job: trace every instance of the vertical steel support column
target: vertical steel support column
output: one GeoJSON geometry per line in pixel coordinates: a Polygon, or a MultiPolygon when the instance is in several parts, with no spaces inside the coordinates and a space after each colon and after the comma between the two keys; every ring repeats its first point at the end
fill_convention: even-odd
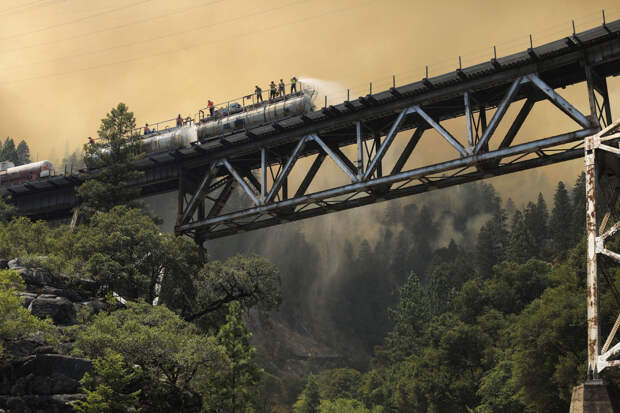
{"type": "MultiPolygon", "coordinates": [[[[381,145],[381,137],[377,135],[377,136],[374,137],[375,157],[381,145]]],[[[376,165],[376,177],[381,179],[382,175],[382,162],[383,161],[379,160],[376,165]]]]}
{"type": "Polygon", "coordinates": [[[590,120],[593,127],[600,128],[600,124],[597,113],[597,103],[595,94],[594,89],[594,83],[592,69],[589,65],[585,65],[585,70],[586,80],[590,110],[590,120]]]}
{"type": "Polygon", "coordinates": [[[604,99],[604,106],[606,122],[607,125],[611,125],[612,123],[611,106],[611,102],[609,96],[607,82],[607,78],[603,76],[602,81],[602,87],[603,91],[601,93],[604,99]]]}
{"type": "Polygon", "coordinates": [[[260,199],[261,203],[265,203],[266,192],[267,176],[266,153],[266,152],[265,148],[261,148],[261,190],[260,199]]]}
{"type": "MultiPolygon", "coordinates": [[[[195,242],[198,246],[199,258],[202,264],[206,261],[206,251],[204,247],[204,243],[205,241],[204,237],[200,232],[196,232],[194,239],[195,242]]],[[[206,213],[205,204],[204,200],[201,200],[197,210],[198,216],[198,221],[203,221],[206,217],[206,213]]]]}
{"type": "Polygon", "coordinates": [[[363,143],[361,135],[361,124],[358,120],[356,123],[357,153],[357,174],[358,180],[362,180],[361,179],[364,173],[364,162],[363,143]]]}
{"type": "Polygon", "coordinates": [[[588,339],[588,378],[593,379],[598,378],[598,371],[596,365],[600,350],[600,345],[598,282],[597,263],[596,240],[598,233],[596,214],[596,198],[597,174],[595,150],[592,147],[592,138],[586,138],[585,159],[586,168],[585,172],[586,176],[586,223],[587,245],[587,317],[588,339]]]}
{"type": "Polygon", "coordinates": [[[481,105],[479,114],[481,131],[480,138],[483,135],[487,128],[486,111],[485,107],[481,105]]]}
{"type": "Polygon", "coordinates": [[[467,148],[470,152],[473,151],[474,143],[471,120],[472,121],[470,101],[469,93],[465,91],[464,96],[465,114],[466,122],[466,126],[468,142],[468,148],[467,148]]]}
{"type": "Polygon", "coordinates": [[[177,226],[182,224],[182,220],[184,205],[184,187],[183,172],[182,168],[178,168],[177,173],[178,177],[177,208],[177,226]]]}
{"type": "MultiPolygon", "coordinates": [[[[283,178],[282,184],[281,186],[282,200],[287,200],[288,198],[288,178],[289,174],[287,173],[283,178]]],[[[287,157],[283,157],[282,160],[282,165],[285,165],[288,161],[287,157]]]]}

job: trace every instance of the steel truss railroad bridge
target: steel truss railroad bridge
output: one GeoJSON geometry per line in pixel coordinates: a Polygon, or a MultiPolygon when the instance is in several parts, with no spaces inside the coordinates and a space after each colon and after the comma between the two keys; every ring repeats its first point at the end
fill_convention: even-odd
{"type": "MultiPolygon", "coordinates": [[[[620,19],[525,51],[409,84],[392,88],[249,130],[236,131],[174,151],[149,155],[137,164],[145,173],[134,185],[139,185],[144,196],[178,190],[176,233],[192,236],[200,245],[206,240],[357,207],[396,198],[583,157],[586,150],[588,199],[588,302],[589,376],[596,377],[599,370],[619,365],[620,344],[610,349],[611,339],[620,325],[620,317],[601,356],[599,337],[597,256],[603,254],[620,261],[620,256],[606,249],[603,243],[620,229],[620,222],[603,233],[607,220],[598,229],[595,210],[597,180],[602,176],[613,185],[613,194],[618,192],[620,127],[612,122],[607,78],[620,74],[620,19]],[[574,130],[538,139],[515,138],[536,104],[542,101],[551,102],[574,126],[574,130]],[[404,169],[421,139],[437,139],[436,146],[448,145],[452,152],[441,149],[444,159],[411,169],[404,169]],[[346,182],[309,193],[309,188],[329,157],[335,163],[346,182]],[[586,82],[581,102],[589,110],[584,114],[559,94],[558,89],[586,82]],[[442,127],[441,122],[464,117],[463,128],[456,137],[442,127]],[[520,105],[518,113],[500,137],[497,131],[512,104],[520,105]],[[246,204],[231,195],[237,187],[245,194],[246,204]],[[355,148],[353,160],[342,151],[349,146],[355,148]],[[294,167],[301,164],[302,174],[290,174],[294,167]],[[396,161],[388,164],[386,156],[389,152],[396,161]],[[308,156],[312,162],[297,162],[308,156]],[[426,133],[432,129],[439,134],[426,133]]],[[[67,217],[78,203],[74,189],[81,181],[80,175],[63,175],[3,188],[4,195],[10,194],[20,214],[37,218],[67,217]]]]}

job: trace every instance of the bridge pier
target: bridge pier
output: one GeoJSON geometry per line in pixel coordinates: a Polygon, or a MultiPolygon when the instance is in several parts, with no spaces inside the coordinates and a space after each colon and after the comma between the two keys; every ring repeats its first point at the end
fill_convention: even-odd
{"type": "Polygon", "coordinates": [[[585,382],[573,388],[570,409],[569,413],[616,413],[620,412],[618,405],[619,399],[615,389],[602,379],[593,379],[585,382]]]}

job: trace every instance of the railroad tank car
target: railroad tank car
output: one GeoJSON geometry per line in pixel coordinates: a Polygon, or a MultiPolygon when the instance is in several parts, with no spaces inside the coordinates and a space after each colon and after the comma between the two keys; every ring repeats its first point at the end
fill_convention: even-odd
{"type": "Polygon", "coordinates": [[[164,131],[155,132],[147,135],[140,140],[140,145],[142,150],[147,153],[155,153],[165,151],[167,151],[189,146],[197,140],[197,127],[192,121],[191,123],[178,127],[162,130],[164,131]]]}
{"type": "MultiPolygon", "coordinates": [[[[53,165],[50,161],[44,160],[38,162],[17,166],[11,166],[3,170],[0,170],[0,185],[17,184],[26,182],[45,177],[53,176],[55,172],[53,165]]],[[[12,165],[14,164],[10,163],[8,164],[12,165]]]]}
{"type": "Polygon", "coordinates": [[[313,98],[315,94],[315,90],[309,87],[304,89],[300,95],[291,97],[272,103],[259,104],[246,108],[240,112],[220,117],[216,116],[202,119],[197,129],[198,135],[198,139],[202,140],[220,135],[227,132],[239,129],[248,129],[289,117],[304,114],[314,109],[313,98]]]}

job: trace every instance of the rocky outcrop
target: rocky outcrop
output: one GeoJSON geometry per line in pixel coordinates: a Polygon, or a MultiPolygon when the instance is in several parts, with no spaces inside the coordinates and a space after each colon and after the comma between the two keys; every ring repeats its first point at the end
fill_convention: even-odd
{"type": "Polygon", "coordinates": [[[40,318],[44,319],[48,317],[52,319],[55,324],[60,325],[70,325],[75,323],[76,313],[73,303],[66,298],[48,294],[41,294],[30,302],[28,309],[32,314],[40,318]]]}
{"type": "Polygon", "coordinates": [[[2,262],[6,263],[6,267],[17,272],[24,281],[27,291],[18,293],[24,300],[24,306],[33,314],[43,319],[49,317],[55,324],[63,326],[74,324],[76,320],[76,309],[80,307],[86,307],[91,311],[96,312],[105,307],[96,297],[97,287],[95,283],[89,280],[61,275],[55,275],[46,269],[29,267],[21,258],[10,260],[0,260],[0,270],[2,262]]]}
{"type": "Polygon", "coordinates": [[[34,354],[23,357],[16,358],[0,369],[0,408],[13,412],[72,412],[70,402],[83,399],[84,395],[80,391],[79,381],[85,373],[92,370],[92,364],[89,360],[57,354],[34,354]]]}
{"type": "Polygon", "coordinates": [[[80,387],[79,381],[85,373],[92,370],[92,366],[89,360],[57,354],[40,354],[28,356],[18,359],[2,370],[2,381],[0,389],[2,394],[31,394],[44,395],[77,393],[80,387]]]}
{"type": "MultiPolygon", "coordinates": [[[[58,354],[55,348],[47,343],[40,337],[33,337],[17,342],[7,343],[6,352],[11,357],[0,366],[0,412],[23,413],[45,412],[56,413],[68,413],[73,411],[70,403],[84,398],[79,383],[85,372],[92,371],[92,365],[90,360],[58,354]]],[[[86,308],[95,313],[107,306],[96,298],[96,286],[93,282],[55,274],[40,268],[30,268],[20,259],[9,260],[0,260],[0,269],[8,268],[16,271],[25,282],[26,290],[18,293],[23,299],[23,305],[33,314],[42,319],[49,318],[60,328],[74,324],[76,320],[76,309],[86,308]]]]}
{"type": "Polygon", "coordinates": [[[85,400],[86,394],[54,394],[52,395],[24,395],[15,397],[7,396],[0,396],[0,406],[4,406],[6,413],[74,413],[71,403],[77,400],[85,400]]]}

